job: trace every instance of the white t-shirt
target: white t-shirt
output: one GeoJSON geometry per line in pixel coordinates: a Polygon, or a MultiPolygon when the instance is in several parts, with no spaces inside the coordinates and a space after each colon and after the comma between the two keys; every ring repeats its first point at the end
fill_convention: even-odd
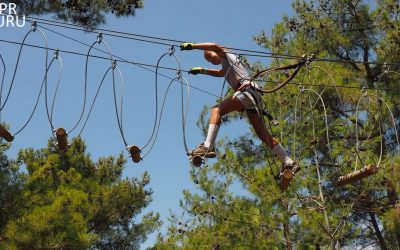
{"type": "Polygon", "coordinates": [[[232,88],[236,90],[240,85],[242,80],[245,79],[250,79],[250,76],[247,70],[244,66],[240,61],[238,57],[233,54],[229,53],[226,53],[226,59],[221,57],[221,62],[222,68],[224,71],[226,80],[232,88]]]}

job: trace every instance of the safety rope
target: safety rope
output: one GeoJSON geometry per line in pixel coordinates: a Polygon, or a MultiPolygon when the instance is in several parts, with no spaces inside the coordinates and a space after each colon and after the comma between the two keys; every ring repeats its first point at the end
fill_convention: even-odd
{"type": "Polygon", "coordinates": [[[264,74],[268,74],[277,71],[287,70],[291,69],[295,69],[293,73],[289,75],[289,77],[284,81],[277,86],[272,89],[266,89],[268,90],[257,88],[258,87],[255,88],[258,92],[263,93],[272,93],[282,88],[288,84],[297,74],[303,65],[304,66],[306,63],[306,61],[303,61],[293,65],[288,65],[276,68],[274,68],[263,70],[255,74],[250,80],[252,82],[260,76],[264,74]]]}
{"type": "Polygon", "coordinates": [[[75,130],[82,120],[85,111],[87,99],[87,93],[88,75],[89,56],[93,47],[97,44],[104,44],[106,47],[109,53],[109,59],[111,63],[113,63],[113,59],[110,48],[107,43],[103,42],[103,37],[101,33],[97,35],[97,37],[96,41],[92,43],[86,55],[86,57],[84,83],[83,103],[81,112],[79,117],[72,129],[67,132],[69,134],[75,130]]]}
{"type": "MultiPolygon", "coordinates": [[[[1,80],[0,91],[0,105],[1,107],[2,100],[2,96],[4,83],[6,71],[6,65],[4,61],[3,57],[0,53],[0,57],[2,64],[3,68],[3,72],[1,80]]],[[[0,122],[1,120],[1,109],[0,111],[0,122]]]]}
{"type": "Polygon", "coordinates": [[[38,105],[43,88],[43,86],[47,84],[47,75],[49,70],[48,63],[48,44],[47,39],[43,31],[37,28],[36,23],[33,23],[31,28],[26,34],[21,44],[19,52],[17,57],[17,61],[15,66],[13,75],[7,94],[3,104],[0,103],[0,111],[2,111],[7,103],[9,99],[12,90],[15,82],[16,75],[18,68],[20,59],[22,54],[22,50],[24,46],[25,42],[27,38],[33,31],[34,34],[37,30],[40,34],[44,41],[46,50],[45,51],[45,69],[44,78],[42,83],[37,97],[32,111],[27,120],[22,126],[21,128],[16,131],[13,135],[15,136],[22,132],[30,122],[34,115],[38,105]]]}
{"type": "Polygon", "coordinates": [[[116,60],[114,60],[114,62],[112,66],[112,76],[113,88],[114,104],[115,112],[120,133],[122,139],[124,143],[126,148],[129,148],[129,145],[125,136],[123,125],[123,110],[124,90],[124,80],[122,72],[117,66],[116,60]],[[115,70],[117,70],[121,79],[121,92],[120,105],[120,109],[118,113],[118,108],[116,92],[115,75],[115,70]]]}
{"type": "MultiPolygon", "coordinates": [[[[47,70],[48,60],[48,44],[47,39],[43,31],[37,28],[37,26],[36,22],[33,22],[32,25],[31,29],[27,32],[23,39],[23,40],[20,45],[20,48],[18,53],[17,60],[15,65],[14,72],[12,78],[4,103],[0,103],[0,110],[1,112],[4,108],[10,96],[15,80],[16,74],[18,69],[19,63],[24,45],[27,38],[33,31],[34,34],[37,30],[41,34],[43,39],[45,43],[45,52],[46,56],[45,61],[45,71],[47,70]]],[[[47,74],[46,72],[45,79],[47,82],[47,74]]]]}
{"type": "Polygon", "coordinates": [[[48,105],[48,98],[47,94],[48,90],[48,86],[46,86],[45,91],[45,97],[46,109],[49,119],[52,129],[56,128],[55,127],[53,124],[53,120],[54,110],[56,100],[59,88],[61,81],[62,74],[63,68],[63,62],[61,57],[60,56],[58,51],[55,51],[54,53],[54,57],[50,64],[52,63],[54,59],[57,59],[59,63],[59,72],[58,77],[51,104],[50,114],[49,116],[48,105]]]}

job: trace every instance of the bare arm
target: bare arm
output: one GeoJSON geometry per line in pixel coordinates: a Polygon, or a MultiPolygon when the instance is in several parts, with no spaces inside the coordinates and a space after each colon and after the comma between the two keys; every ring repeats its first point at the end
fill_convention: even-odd
{"type": "Polygon", "coordinates": [[[208,75],[216,77],[224,77],[225,75],[223,70],[222,69],[216,70],[218,69],[206,69],[206,70],[205,74],[208,75]]]}
{"type": "Polygon", "coordinates": [[[208,50],[216,52],[219,55],[225,58],[226,56],[226,48],[218,44],[214,43],[194,43],[192,46],[193,49],[208,50]]]}

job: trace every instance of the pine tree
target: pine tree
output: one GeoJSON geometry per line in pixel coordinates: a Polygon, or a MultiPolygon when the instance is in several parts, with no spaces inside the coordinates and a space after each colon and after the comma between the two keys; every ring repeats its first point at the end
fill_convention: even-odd
{"type": "Polygon", "coordinates": [[[17,208],[21,205],[22,201],[21,199],[22,195],[21,191],[24,183],[24,177],[19,171],[18,165],[7,157],[6,152],[9,149],[10,145],[4,142],[0,142],[0,243],[4,238],[4,230],[9,220],[17,215],[17,208]]]}
{"type": "Polygon", "coordinates": [[[69,0],[65,1],[57,0],[58,1],[43,0],[35,1],[27,0],[7,1],[7,0],[2,3],[15,3],[18,9],[18,13],[29,15],[41,15],[54,14],[57,19],[68,21],[86,26],[89,28],[105,23],[105,15],[109,13],[119,17],[124,16],[134,16],[136,13],[136,9],[143,7],[143,0],[122,0],[124,1],[106,0],[95,1],[89,0],[69,0]]]}
{"type": "MultiPolygon", "coordinates": [[[[154,249],[194,249],[240,249],[330,249],[342,247],[371,246],[383,249],[394,249],[400,247],[399,202],[399,163],[398,132],[394,128],[399,125],[399,68],[399,54],[395,48],[399,41],[398,31],[400,27],[398,19],[400,9],[398,1],[378,0],[374,9],[366,1],[344,0],[297,0],[292,2],[295,13],[293,17],[284,16],[283,21],[275,26],[270,36],[263,32],[254,38],[257,43],[277,55],[297,55],[299,61],[301,54],[314,55],[319,60],[310,62],[292,82],[283,89],[263,97],[268,111],[279,118],[280,123],[277,127],[267,122],[269,128],[302,167],[286,192],[282,193],[273,177],[279,170],[280,162],[251,134],[220,140],[218,162],[210,166],[193,170],[193,179],[200,189],[199,193],[184,192],[184,199],[181,203],[184,214],[170,216],[171,224],[167,235],[160,237],[154,249]],[[378,173],[359,181],[338,187],[338,177],[370,165],[379,167],[378,173]],[[231,191],[230,186],[238,181],[249,195],[239,196],[231,191]]],[[[282,57],[273,60],[270,67],[293,64],[293,59],[282,57]]],[[[287,77],[285,71],[263,79],[267,84],[287,77]]],[[[203,112],[198,123],[204,132],[206,117],[203,112]]],[[[240,119],[237,115],[226,118],[225,123],[240,119]]],[[[260,65],[256,64],[251,68],[258,70],[260,65]]]]}
{"type": "Polygon", "coordinates": [[[96,163],[91,160],[84,143],[81,139],[76,138],[67,152],[59,152],[50,140],[48,148],[36,150],[32,149],[21,150],[18,157],[18,162],[27,169],[26,177],[21,192],[23,202],[17,208],[14,215],[9,218],[2,233],[0,248],[7,249],[138,249],[140,244],[146,239],[147,235],[156,229],[159,225],[159,216],[151,212],[144,215],[140,221],[136,218],[151,201],[151,190],[144,188],[149,182],[149,177],[146,172],[141,178],[122,178],[122,172],[126,161],[122,155],[115,157],[102,157],[96,163]]]}

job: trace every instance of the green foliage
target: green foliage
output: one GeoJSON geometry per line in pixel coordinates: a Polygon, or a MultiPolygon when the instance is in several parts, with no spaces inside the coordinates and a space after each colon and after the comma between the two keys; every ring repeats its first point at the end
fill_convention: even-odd
{"type": "Polygon", "coordinates": [[[21,203],[21,192],[22,186],[24,182],[24,177],[19,171],[18,165],[13,161],[9,160],[5,152],[9,149],[10,145],[7,143],[0,142],[0,239],[4,232],[5,227],[10,218],[16,216],[16,212],[18,207],[21,203]]]}
{"type": "Polygon", "coordinates": [[[125,0],[121,1],[111,0],[102,0],[98,1],[88,0],[59,0],[55,1],[49,0],[42,0],[34,1],[28,0],[6,1],[3,3],[15,3],[18,8],[18,12],[27,15],[38,15],[55,14],[55,17],[62,20],[80,24],[89,27],[87,28],[94,27],[105,22],[105,15],[111,13],[119,17],[122,16],[134,16],[137,8],[143,8],[143,0],[125,0]]]}
{"type": "MultiPolygon", "coordinates": [[[[308,249],[361,248],[365,246],[384,249],[397,249],[400,245],[399,206],[398,192],[400,187],[398,133],[394,128],[400,123],[398,82],[400,74],[396,73],[399,69],[399,57],[397,51],[400,7],[398,1],[385,0],[377,1],[374,10],[368,1],[348,0],[294,0],[293,5],[295,16],[284,16],[282,22],[275,25],[270,36],[264,32],[254,38],[257,43],[274,53],[294,55],[313,54],[323,61],[314,61],[302,69],[295,79],[282,90],[263,96],[266,107],[281,123],[277,126],[267,125],[270,131],[282,144],[302,167],[286,192],[282,192],[273,177],[279,171],[281,163],[273,157],[270,150],[259,143],[253,134],[240,135],[236,138],[225,138],[219,142],[219,159],[215,164],[192,171],[193,180],[198,186],[200,192],[192,193],[186,190],[181,205],[183,212],[181,216],[171,215],[169,230],[165,236],[160,236],[154,249],[308,249]],[[369,165],[379,166],[378,173],[359,181],[341,187],[337,185],[337,178],[369,165]],[[237,194],[238,183],[244,191],[242,196],[237,194]],[[362,90],[362,86],[371,88],[378,87],[382,90],[362,90]],[[342,63],[333,63],[328,60],[338,60],[342,63]]],[[[262,78],[266,83],[285,80],[287,72],[279,72],[262,78]]],[[[271,67],[293,64],[293,59],[280,58],[272,60],[271,67]]],[[[204,130],[206,119],[203,111],[198,122],[204,130]]],[[[263,68],[257,63],[250,68],[256,70],[263,68]]],[[[228,122],[240,117],[231,115],[228,122]]]]}
{"type": "Polygon", "coordinates": [[[122,156],[101,158],[96,163],[92,161],[86,151],[86,147],[82,139],[76,138],[67,152],[59,152],[50,142],[48,148],[38,150],[28,149],[20,151],[18,160],[27,170],[24,183],[20,186],[21,192],[21,203],[9,218],[1,234],[0,248],[7,249],[137,249],[147,236],[159,226],[158,215],[151,213],[144,215],[141,221],[135,219],[151,201],[151,191],[144,188],[149,182],[149,177],[146,172],[141,178],[122,178],[123,167],[126,161],[122,156]]]}

